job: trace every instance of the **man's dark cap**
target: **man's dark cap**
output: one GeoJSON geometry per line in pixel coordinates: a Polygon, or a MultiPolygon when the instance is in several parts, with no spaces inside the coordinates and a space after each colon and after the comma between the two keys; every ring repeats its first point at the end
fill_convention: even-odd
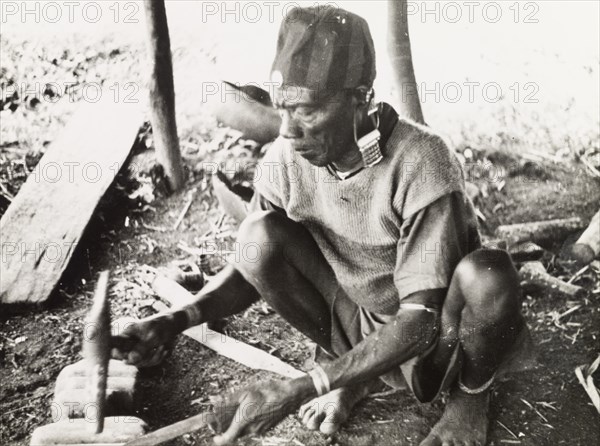
{"type": "Polygon", "coordinates": [[[284,19],[280,28],[275,59],[271,71],[271,80],[286,86],[291,85],[321,91],[347,89],[355,88],[362,85],[372,87],[376,74],[374,45],[367,22],[360,16],[330,5],[305,8],[293,8],[284,19]]]}

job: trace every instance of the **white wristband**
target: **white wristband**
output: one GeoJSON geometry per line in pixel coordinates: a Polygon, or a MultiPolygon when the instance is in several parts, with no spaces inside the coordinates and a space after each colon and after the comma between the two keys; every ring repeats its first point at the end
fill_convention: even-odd
{"type": "Polygon", "coordinates": [[[314,369],[308,372],[308,374],[311,378],[317,392],[318,396],[321,396],[325,394],[330,392],[330,384],[328,376],[320,365],[316,365],[314,369]]]}
{"type": "Polygon", "coordinates": [[[195,326],[201,323],[201,313],[199,309],[198,309],[196,305],[191,304],[184,307],[183,309],[186,315],[188,322],[188,328],[195,326]]]}

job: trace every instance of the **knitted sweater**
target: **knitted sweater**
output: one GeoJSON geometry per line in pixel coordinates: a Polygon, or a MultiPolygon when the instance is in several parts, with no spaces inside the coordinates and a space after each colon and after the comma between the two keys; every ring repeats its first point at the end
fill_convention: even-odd
{"type": "MultiPolygon", "coordinates": [[[[311,234],[332,267],[341,286],[354,302],[372,312],[394,315],[402,298],[420,289],[447,287],[456,262],[474,246],[457,248],[450,245],[454,253],[448,256],[435,254],[433,259],[415,251],[414,242],[407,253],[407,241],[415,237],[414,232],[421,229],[412,229],[415,219],[427,207],[442,197],[452,194],[459,199],[443,201],[443,207],[459,207],[460,219],[465,221],[457,240],[448,245],[468,244],[477,239],[474,213],[464,194],[464,176],[460,163],[441,138],[428,128],[400,118],[396,124],[382,152],[384,157],[381,162],[342,181],[327,169],[314,166],[293,151],[288,141],[279,137],[269,149],[257,170],[256,189],[266,199],[286,212],[289,218],[304,225],[311,234]],[[440,267],[426,264],[431,261],[444,263],[439,274],[440,267]]],[[[439,248],[439,240],[434,244],[439,248]]]]}

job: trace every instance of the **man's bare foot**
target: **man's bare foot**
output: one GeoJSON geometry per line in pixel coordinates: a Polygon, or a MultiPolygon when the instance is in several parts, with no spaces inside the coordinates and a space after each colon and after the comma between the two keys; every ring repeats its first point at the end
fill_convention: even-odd
{"type": "Polygon", "coordinates": [[[454,389],[451,393],[444,412],[441,418],[420,446],[455,446],[453,445],[483,446],[486,442],[488,423],[489,390],[477,395],[470,395],[465,393],[458,389],[454,389]]]}
{"type": "Polygon", "coordinates": [[[353,388],[343,388],[334,390],[301,406],[299,412],[299,416],[303,424],[310,430],[319,430],[325,434],[330,435],[339,430],[341,426],[348,418],[353,407],[362,399],[368,395],[370,391],[368,385],[361,385],[353,388]]]}

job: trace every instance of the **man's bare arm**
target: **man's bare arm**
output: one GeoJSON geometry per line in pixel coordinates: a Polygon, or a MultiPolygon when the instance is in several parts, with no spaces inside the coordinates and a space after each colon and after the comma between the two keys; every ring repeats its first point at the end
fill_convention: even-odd
{"type": "MultiPolygon", "coordinates": [[[[331,385],[331,390],[376,378],[413,357],[422,353],[430,347],[438,330],[438,317],[433,313],[421,310],[405,310],[401,309],[393,320],[379,328],[343,356],[323,366],[331,385]]],[[[198,296],[198,300],[192,305],[193,311],[188,306],[179,310],[189,315],[195,311],[198,316],[197,321],[189,320],[182,330],[196,324],[217,319],[242,311],[259,298],[258,292],[229,264],[223,271],[213,278],[198,296]]],[[[446,289],[420,291],[411,295],[402,302],[422,303],[429,306],[436,306],[441,309],[441,304],[446,293],[446,289]]],[[[310,392],[314,391],[310,378],[301,378],[306,381],[310,392]]]]}
{"type": "Polygon", "coordinates": [[[112,348],[112,357],[140,367],[147,367],[158,364],[166,355],[169,350],[168,346],[178,334],[190,327],[201,323],[219,319],[243,311],[259,298],[257,291],[233,267],[228,265],[214,277],[210,281],[197,296],[195,302],[179,309],[175,309],[146,318],[128,326],[120,335],[113,336],[111,340],[112,348]]]}
{"type": "MultiPolygon", "coordinates": [[[[181,331],[204,322],[212,321],[241,312],[258,300],[260,296],[254,287],[246,281],[240,273],[229,264],[214,277],[208,283],[197,295],[196,301],[192,304],[174,312],[173,317],[181,331]]],[[[249,212],[271,210],[285,214],[285,211],[264,197],[256,190],[249,205],[249,212]]]]}
{"type": "Polygon", "coordinates": [[[179,328],[179,332],[183,331],[188,328],[205,322],[214,321],[241,312],[258,300],[260,296],[254,287],[246,281],[240,273],[232,265],[226,265],[224,269],[214,276],[196,296],[195,302],[180,309],[173,311],[176,320],[183,322],[179,328]]]}
{"type": "MultiPolygon", "coordinates": [[[[439,324],[439,317],[433,313],[422,310],[410,310],[400,309],[395,318],[372,333],[347,353],[333,361],[322,366],[330,382],[331,390],[374,379],[427,350],[435,340],[439,324]]],[[[428,305],[438,302],[441,311],[441,303],[446,293],[445,288],[414,293],[403,302],[422,303],[428,305]]],[[[307,399],[315,395],[315,390],[310,378],[302,377],[303,383],[298,384],[305,389],[307,399]]]]}

